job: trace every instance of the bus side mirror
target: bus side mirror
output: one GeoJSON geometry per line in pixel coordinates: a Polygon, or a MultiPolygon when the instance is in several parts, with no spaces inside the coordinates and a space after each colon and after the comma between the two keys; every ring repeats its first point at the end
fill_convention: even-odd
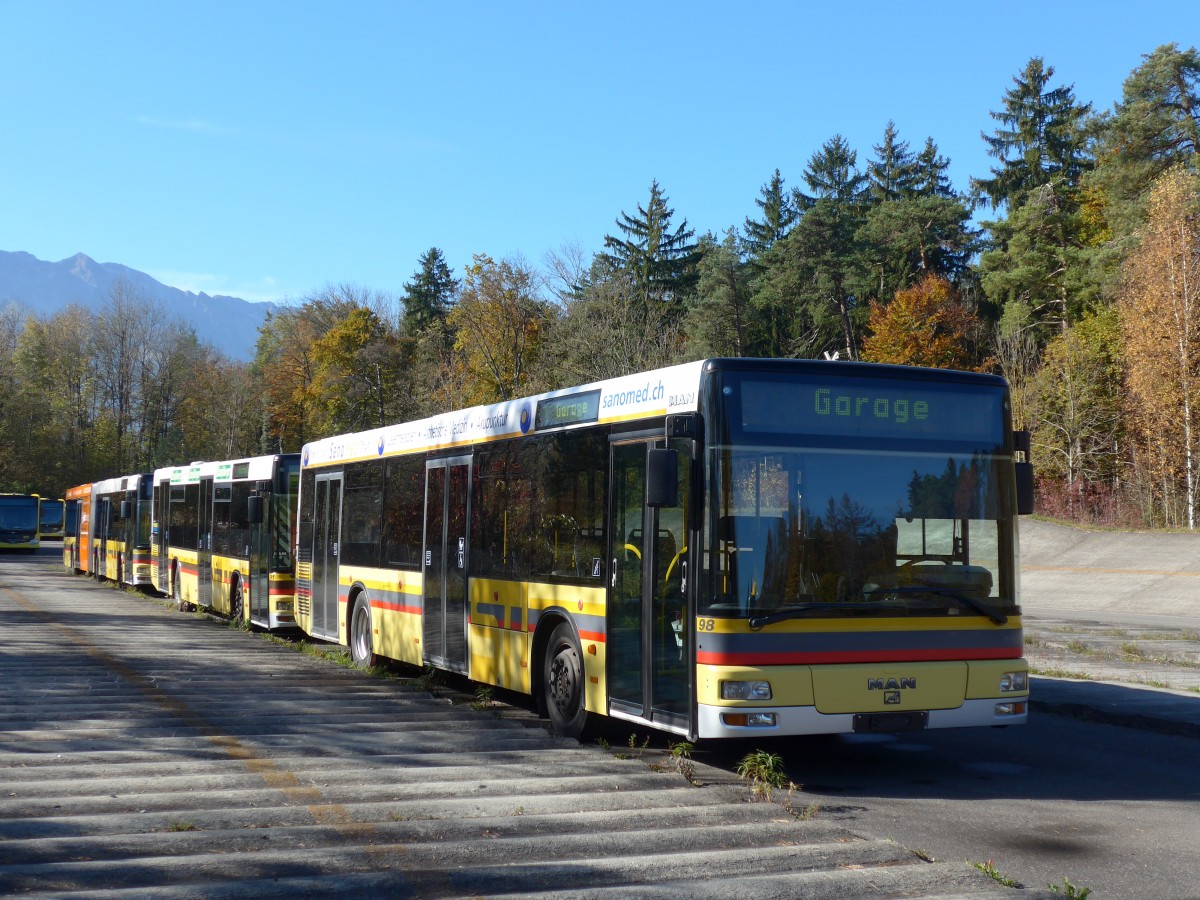
{"type": "Polygon", "coordinates": [[[1034,488],[1035,482],[1033,465],[1030,460],[1031,450],[1031,434],[1028,430],[1013,431],[1014,447],[1014,457],[1018,454],[1023,455],[1024,459],[1014,462],[1017,496],[1017,511],[1019,515],[1031,515],[1034,511],[1034,488]]]}
{"type": "Polygon", "coordinates": [[[120,517],[123,519],[127,519],[133,517],[133,503],[129,500],[122,500],[119,509],[120,517]]]}
{"type": "Polygon", "coordinates": [[[263,522],[264,509],[263,511],[263,500],[262,496],[252,495],[247,498],[247,520],[250,525],[261,525],[263,522]]]}
{"type": "Polygon", "coordinates": [[[646,487],[647,505],[654,508],[670,508],[678,505],[678,450],[663,448],[652,448],[648,450],[647,467],[647,483],[646,487]]]}
{"type": "Polygon", "coordinates": [[[1015,468],[1017,495],[1017,511],[1019,515],[1031,515],[1034,511],[1034,472],[1033,465],[1028,462],[1018,462],[1014,464],[1015,468]]]}

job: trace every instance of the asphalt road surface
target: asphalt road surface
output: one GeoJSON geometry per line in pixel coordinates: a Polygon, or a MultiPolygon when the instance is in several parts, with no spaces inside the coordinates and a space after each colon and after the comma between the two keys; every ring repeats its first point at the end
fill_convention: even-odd
{"type": "Polygon", "coordinates": [[[432,694],[413,681],[373,677],[207,619],[177,612],[146,598],[64,573],[50,549],[37,556],[0,558],[0,878],[0,894],[185,897],[534,895],[554,897],[730,897],[1007,896],[1011,893],[961,859],[930,863],[898,842],[862,836],[835,819],[795,815],[777,804],[751,801],[748,789],[725,778],[691,780],[641,754],[622,756],[548,735],[542,728],[432,694]]]}

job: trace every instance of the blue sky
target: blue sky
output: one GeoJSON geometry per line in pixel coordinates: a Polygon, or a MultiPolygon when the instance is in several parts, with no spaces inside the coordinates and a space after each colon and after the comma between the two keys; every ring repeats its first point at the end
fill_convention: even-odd
{"type": "Polygon", "coordinates": [[[179,288],[264,300],[300,300],[327,285],[344,283],[398,295],[429,247],[440,247],[456,274],[479,252],[541,266],[547,252],[574,245],[595,253],[621,213],[646,202],[652,179],[658,179],[677,215],[701,233],[741,226],[776,167],[794,187],[812,154],[835,132],[846,136],[864,166],[890,118],[915,151],[932,135],[960,189],[990,166],[979,132],[993,130],[989,115],[1031,56],[1042,56],[1079,100],[1110,109],[1128,73],[1160,43],[1200,46],[1200,6],[1188,2],[1104,2],[748,3],[310,2],[73,2],[0,0],[0,248],[56,261],[82,251],[100,262],[121,262],[179,288]]]}

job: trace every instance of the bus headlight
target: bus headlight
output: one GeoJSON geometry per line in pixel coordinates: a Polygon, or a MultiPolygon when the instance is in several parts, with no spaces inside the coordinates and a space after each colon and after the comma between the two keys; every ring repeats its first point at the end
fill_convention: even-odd
{"type": "Polygon", "coordinates": [[[1016,692],[1024,692],[1028,690],[1028,672],[1019,672],[1003,673],[1000,678],[1000,691],[1003,693],[1016,692]]]}
{"type": "Polygon", "coordinates": [[[760,712],[758,713],[725,713],[721,714],[721,720],[724,725],[730,727],[775,727],[777,723],[776,713],[772,712],[766,713],[760,712]]]}
{"type": "Polygon", "coordinates": [[[721,697],[725,700],[732,700],[755,701],[770,700],[772,696],[771,687],[769,681],[721,681],[721,697]]]}

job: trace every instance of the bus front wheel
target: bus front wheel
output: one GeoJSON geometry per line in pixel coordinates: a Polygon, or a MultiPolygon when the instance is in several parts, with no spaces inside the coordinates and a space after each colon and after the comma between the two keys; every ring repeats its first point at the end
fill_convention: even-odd
{"type": "Polygon", "coordinates": [[[359,593],[352,612],[348,632],[351,657],[354,665],[360,668],[369,668],[377,664],[378,658],[373,651],[373,640],[370,604],[369,599],[365,593],[359,593]]]}
{"type": "Polygon", "coordinates": [[[552,633],[547,649],[544,664],[544,690],[547,709],[552,731],[557,734],[578,739],[583,733],[588,718],[584,703],[584,680],[583,657],[573,630],[566,622],[559,624],[552,633]]]}

